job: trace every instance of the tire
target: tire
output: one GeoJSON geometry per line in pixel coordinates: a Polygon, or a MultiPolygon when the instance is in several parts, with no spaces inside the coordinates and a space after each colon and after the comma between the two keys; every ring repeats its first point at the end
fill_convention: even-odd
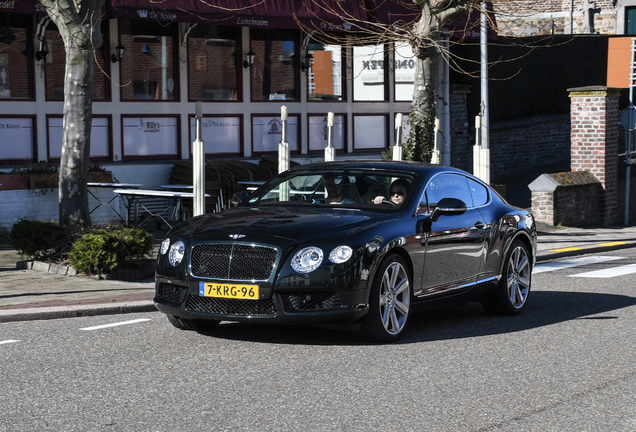
{"type": "Polygon", "coordinates": [[[204,331],[211,330],[215,328],[219,325],[220,321],[218,320],[199,320],[183,319],[183,318],[167,314],[167,318],[170,323],[175,327],[182,330],[199,331],[204,331]]]}
{"type": "Polygon", "coordinates": [[[364,316],[358,333],[360,337],[368,341],[385,343],[397,341],[405,331],[411,314],[412,294],[412,284],[409,270],[403,259],[397,255],[393,254],[385,258],[380,266],[373,282],[369,298],[369,312],[364,316]]]}
{"type": "Polygon", "coordinates": [[[522,241],[514,241],[506,258],[499,286],[494,294],[489,300],[482,302],[482,305],[485,311],[492,314],[505,315],[518,315],[525,309],[530,292],[531,286],[531,279],[532,265],[527,247],[522,241]]]}

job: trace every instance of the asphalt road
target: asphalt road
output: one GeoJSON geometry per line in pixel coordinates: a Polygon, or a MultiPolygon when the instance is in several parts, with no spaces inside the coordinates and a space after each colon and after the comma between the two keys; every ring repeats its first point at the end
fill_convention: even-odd
{"type": "Polygon", "coordinates": [[[420,430],[435,431],[636,431],[636,273],[611,276],[585,273],[603,269],[636,272],[636,249],[626,249],[575,262],[578,266],[534,273],[533,290],[527,310],[520,317],[494,317],[485,314],[477,303],[417,316],[400,344],[369,345],[358,342],[350,333],[311,327],[254,326],[226,323],[210,334],[178,331],[158,312],[0,324],[0,431],[235,431],[239,430],[314,431],[420,430]],[[124,324],[110,327],[94,327],[109,324],[124,324]]]}

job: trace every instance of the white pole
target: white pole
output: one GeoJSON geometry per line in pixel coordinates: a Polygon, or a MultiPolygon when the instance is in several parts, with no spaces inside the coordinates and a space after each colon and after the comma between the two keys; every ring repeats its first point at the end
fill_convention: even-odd
{"type": "Polygon", "coordinates": [[[484,0],[481,5],[481,22],[480,35],[481,57],[481,96],[482,100],[481,127],[481,151],[480,160],[481,174],[480,179],[487,183],[490,183],[489,146],[489,104],[488,71],[488,14],[486,1],[484,0]]]}
{"type": "Polygon", "coordinates": [[[434,147],[431,159],[431,163],[439,165],[441,161],[441,155],[439,143],[440,127],[440,119],[436,117],[435,121],[434,132],[434,147]]]}
{"type": "Polygon", "coordinates": [[[393,161],[399,161],[403,160],[402,134],[402,130],[403,114],[397,112],[395,122],[396,136],[395,145],[393,148],[393,161]]]}
{"type": "Polygon", "coordinates": [[[202,101],[196,101],[196,138],[193,144],[193,216],[197,216],[205,214],[205,157],[204,142],[201,138],[202,132],[202,101]]]}
{"type": "Polygon", "coordinates": [[[327,126],[328,128],[327,145],[325,148],[325,156],[324,161],[335,161],[335,146],[333,145],[334,123],[334,113],[329,111],[328,116],[328,122],[327,126]]]}
{"type": "MultiPolygon", "coordinates": [[[[288,111],[287,106],[283,105],[281,107],[281,120],[282,124],[281,137],[281,141],[279,145],[278,171],[281,173],[289,169],[290,165],[289,143],[287,141],[287,131],[288,111]]],[[[279,186],[280,194],[279,201],[289,201],[289,190],[288,183],[284,182],[279,186]]]]}

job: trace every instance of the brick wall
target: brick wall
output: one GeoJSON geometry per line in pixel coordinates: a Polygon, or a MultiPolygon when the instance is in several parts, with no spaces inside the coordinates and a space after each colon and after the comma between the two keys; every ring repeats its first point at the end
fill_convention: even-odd
{"type": "Polygon", "coordinates": [[[581,88],[570,89],[571,107],[571,171],[588,171],[595,175],[601,183],[603,189],[599,196],[601,223],[606,226],[619,221],[617,202],[618,166],[619,138],[619,90],[602,87],[585,87],[581,88]]]}
{"type": "MultiPolygon", "coordinates": [[[[569,34],[569,13],[570,9],[569,0],[543,0],[539,3],[535,0],[526,0],[504,1],[494,1],[497,15],[497,25],[499,34],[522,36],[557,34],[569,34]]],[[[594,15],[594,32],[601,34],[616,34],[616,9],[611,0],[594,0],[596,11],[594,15]]],[[[584,26],[584,15],[583,8],[584,0],[573,0],[573,34],[582,34],[584,26]]]]}

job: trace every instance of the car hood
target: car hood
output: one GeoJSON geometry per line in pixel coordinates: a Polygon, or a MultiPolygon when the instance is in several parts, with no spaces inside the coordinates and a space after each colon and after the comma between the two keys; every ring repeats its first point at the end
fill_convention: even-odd
{"type": "Polygon", "coordinates": [[[235,240],[270,243],[279,243],[283,239],[290,243],[303,243],[318,237],[325,237],[344,230],[350,230],[348,234],[338,234],[343,237],[354,234],[362,226],[400,217],[399,215],[374,212],[366,212],[343,209],[321,208],[304,208],[280,206],[264,206],[259,208],[249,207],[240,207],[205,216],[192,231],[192,237],[196,242],[227,241],[235,240]]]}

